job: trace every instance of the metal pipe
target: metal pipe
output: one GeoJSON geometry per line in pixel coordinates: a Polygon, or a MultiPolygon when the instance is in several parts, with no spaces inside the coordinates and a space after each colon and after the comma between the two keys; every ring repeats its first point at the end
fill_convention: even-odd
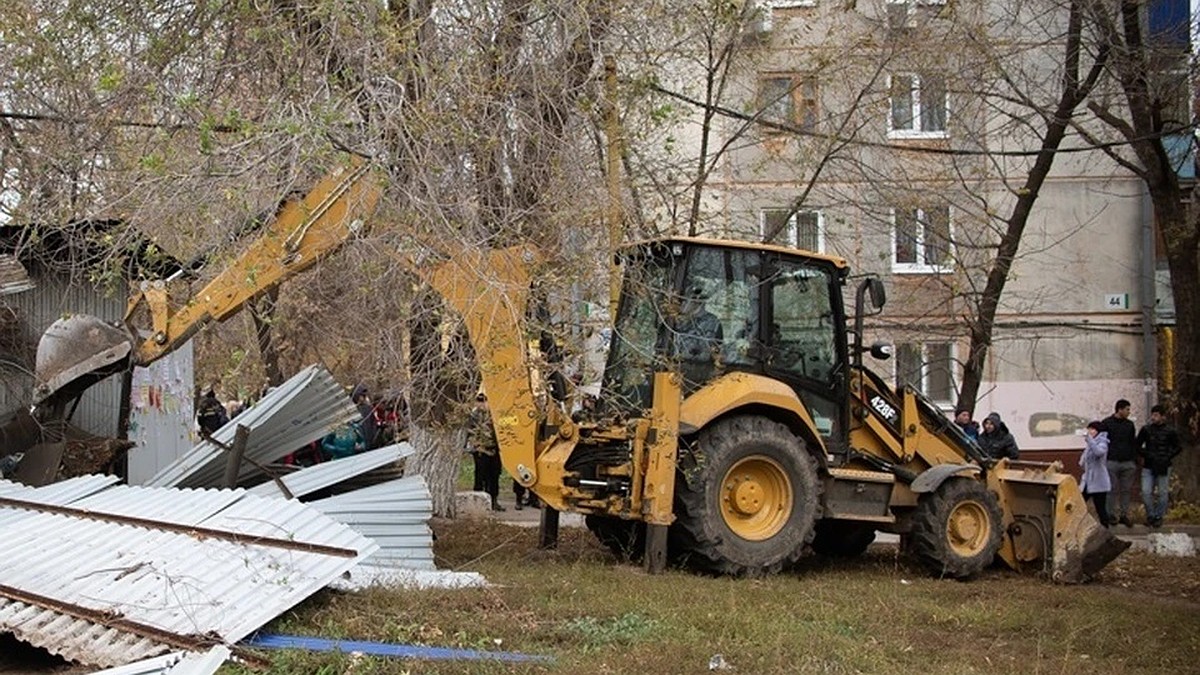
{"type": "Polygon", "coordinates": [[[1156,300],[1155,255],[1154,209],[1148,189],[1142,200],[1141,236],[1142,242],[1141,271],[1140,280],[1142,345],[1144,408],[1145,419],[1149,419],[1149,410],[1153,405],[1156,397],[1154,382],[1156,375],[1157,357],[1154,320],[1156,300]]]}

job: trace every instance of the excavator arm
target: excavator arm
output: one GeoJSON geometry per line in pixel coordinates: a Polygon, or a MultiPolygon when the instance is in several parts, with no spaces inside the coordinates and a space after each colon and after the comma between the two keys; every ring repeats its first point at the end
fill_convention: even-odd
{"type": "MultiPolygon", "coordinates": [[[[240,310],[246,303],[304,271],[339,248],[366,224],[380,197],[380,188],[370,177],[370,164],[354,157],[327,175],[301,199],[287,201],[251,245],[179,309],[172,311],[163,281],[148,283],[130,297],[122,326],[85,315],[72,315],[56,321],[42,337],[38,347],[34,404],[45,402],[51,418],[61,414],[64,404],[97,381],[133,366],[146,366],[175,350],[211,321],[223,321],[240,310]],[[150,337],[140,338],[133,328],[138,312],[149,314],[150,337]]],[[[458,252],[435,264],[420,264],[399,255],[396,260],[433,287],[462,318],[476,356],[506,468],[518,482],[531,487],[537,483],[536,453],[538,425],[548,413],[557,428],[568,429],[571,421],[557,410],[540,411],[530,380],[530,365],[522,326],[529,297],[532,269],[541,256],[533,247],[520,246],[503,249],[458,252]]]]}
{"type": "Polygon", "coordinates": [[[178,348],[210,321],[224,321],[248,302],[307,269],[336,250],[363,226],[365,220],[374,210],[380,195],[379,187],[369,177],[369,164],[355,157],[327,175],[301,199],[286,201],[258,239],[181,308],[172,310],[162,281],[147,283],[129,299],[123,327],[90,316],[73,314],[53,323],[39,342],[36,364],[37,381],[32,399],[35,405],[52,398],[76,395],[99,379],[134,365],[147,366],[178,348]],[[144,307],[149,312],[151,335],[143,340],[130,327],[135,314],[144,307]]]}

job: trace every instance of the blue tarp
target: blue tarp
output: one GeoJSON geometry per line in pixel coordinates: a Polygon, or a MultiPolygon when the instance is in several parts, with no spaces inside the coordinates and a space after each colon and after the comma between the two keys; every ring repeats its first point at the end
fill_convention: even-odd
{"type": "Polygon", "coordinates": [[[321,652],[335,651],[348,653],[359,652],[368,655],[428,660],[492,660],[508,662],[552,662],[553,658],[549,656],[523,654],[512,652],[501,652],[395,644],[365,641],[344,640],[259,633],[242,642],[242,646],[272,649],[296,649],[321,652]]]}

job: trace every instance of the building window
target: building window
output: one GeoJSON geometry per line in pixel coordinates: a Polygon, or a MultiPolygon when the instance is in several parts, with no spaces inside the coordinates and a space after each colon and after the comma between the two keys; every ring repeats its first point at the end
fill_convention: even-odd
{"type": "Polygon", "coordinates": [[[909,28],[915,27],[918,10],[918,6],[926,6],[934,13],[946,4],[946,0],[887,0],[885,9],[888,30],[894,35],[905,34],[909,28]]]}
{"type": "Polygon", "coordinates": [[[896,383],[898,388],[908,385],[936,403],[952,403],[955,394],[953,376],[953,344],[948,342],[922,342],[920,343],[898,343],[896,351],[896,383]]]}
{"type": "Polygon", "coordinates": [[[818,252],[823,252],[823,219],[820,211],[814,210],[764,209],[761,213],[761,232],[764,243],[789,246],[800,249],[818,252]]]}
{"type": "Polygon", "coordinates": [[[818,88],[816,78],[811,76],[789,75],[769,75],[761,78],[759,89],[759,107],[762,119],[798,128],[807,131],[813,131],[817,128],[818,114],[818,88]]]}
{"type": "Polygon", "coordinates": [[[890,111],[888,119],[888,134],[892,138],[915,137],[947,138],[948,96],[944,78],[932,75],[894,74],[889,77],[890,111]]]}
{"type": "Polygon", "coordinates": [[[950,270],[953,266],[953,253],[951,243],[951,226],[948,206],[931,206],[922,208],[893,208],[894,227],[893,232],[893,271],[900,273],[938,273],[950,270]]]}

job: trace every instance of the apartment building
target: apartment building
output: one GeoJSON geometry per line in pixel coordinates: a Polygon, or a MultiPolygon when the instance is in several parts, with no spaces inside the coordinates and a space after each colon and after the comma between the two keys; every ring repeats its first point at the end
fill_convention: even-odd
{"type": "MultiPolygon", "coordinates": [[[[681,153],[708,147],[710,172],[704,184],[701,217],[687,224],[697,233],[779,243],[844,256],[856,273],[880,274],[890,292],[888,308],[870,322],[870,336],[896,345],[894,360],[872,364],[878,371],[917,388],[950,412],[957,400],[972,321],[999,243],[1028,177],[1061,87],[1067,28],[1067,6],[1041,0],[1013,3],[865,0],[761,0],[726,65],[695,69],[681,68],[667,85],[696,98],[714,78],[722,77],[721,112],[705,130],[698,110],[676,127],[681,153]]],[[[1086,422],[1109,414],[1117,397],[1132,400],[1136,418],[1146,419],[1156,385],[1155,308],[1171,302],[1161,273],[1156,288],[1152,218],[1141,180],[1086,142],[1078,128],[1069,131],[1030,213],[1000,303],[975,415],[999,412],[1025,450],[1077,450],[1086,422]]],[[[1115,134],[1082,108],[1078,124],[1092,139],[1117,140],[1115,134]]],[[[1114,84],[1101,80],[1095,96],[1115,97],[1114,84]]],[[[1191,167],[1185,142],[1181,147],[1181,171],[1191,167]]],[[[1175,13],[1180,2],[1158,3],[1175,13]]],[[[1185,28],[1181,54],[1190,51],[1185,28]]]]}

